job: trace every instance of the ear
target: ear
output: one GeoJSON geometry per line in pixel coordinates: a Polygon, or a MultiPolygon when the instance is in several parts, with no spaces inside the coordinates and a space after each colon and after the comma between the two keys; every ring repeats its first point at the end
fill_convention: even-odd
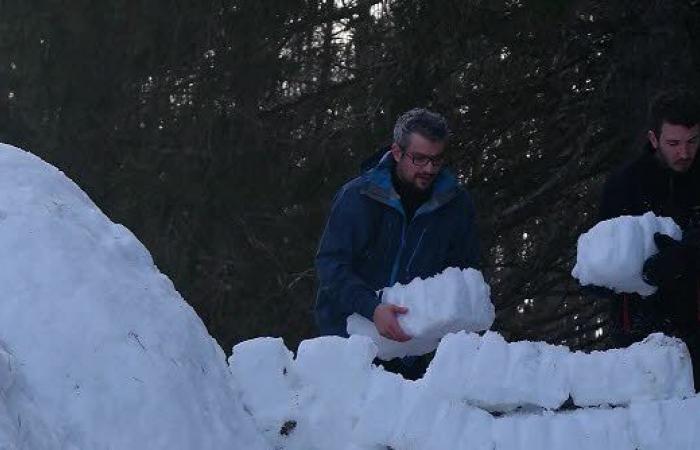
{"type": "Polygon", "coordinates": [[[654,131],[650,130],[647,133],[647,137],[650,143],[654,149],[658,149],[659,143],[658,139],[654,131]]]}
{"type": "Polygon", "coordinates": [[[403,153],[401,149],[397,143],[393,143],[391,146],[391,152],[393,157],[396,162],[399,162],[401,158],[403,155],[403,153]]]}

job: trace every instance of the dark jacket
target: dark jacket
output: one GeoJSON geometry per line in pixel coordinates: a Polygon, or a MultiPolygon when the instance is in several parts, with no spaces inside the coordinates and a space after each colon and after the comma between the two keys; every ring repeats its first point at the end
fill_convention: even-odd
{"type": "MultiPolygon", "coordinates": [[[[700,205],[700,188],[698,157],[689,171],[680,174],[662,165],[651,148],[647,148],[640,157],[610,175],[604,187],[598,219],[604,220],[624,215],[640,215],[652,210],[656,215],[671,217],[685,230],[688,225],[692,208],[700,205]]],[[[682,337],[694,332],[697,327],[697,307],[695,286],[679,287],[680,291],[673,293],[674,297],[680,295],[687,298],[678,302],[665,301],[663,293],[659,291],[650,298],[642,299],[635,295],[627,294],[617,295],[611,305],[611,332],[616,345],[623,346],[643,338],[652,332],[660,331],[682,337]]]]}
{"type": "Polygon", "coordinates": [[[430,198],[419,207],[411,221],[407,222],[400,199],[391,182],[391,176],[395,163],[390,153],[386,153],[376,166],[344,185],[336,195],[320,244],[316,258],[316,266],[319,282],[316,306],[316,318],[321,334],[346,336],[346,318],[356,312],[371,320],[374,310],[380,301],[377,291],[396,282],[406,283],[416,277],[432,276],[451,266],[463,268],[477,267],[479,252],[474,222],[475,210],[469,195],[459,187],[454,177],[444,168],[435,180],[430,198]]]}

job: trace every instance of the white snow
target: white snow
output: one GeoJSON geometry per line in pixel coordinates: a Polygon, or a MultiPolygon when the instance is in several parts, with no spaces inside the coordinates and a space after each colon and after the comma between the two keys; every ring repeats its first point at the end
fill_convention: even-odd
{"type": "Polygon", "coordinates": [[[669,217],[657,217],[653,212],[648,212],[641,216],[624,216],[600,222],[579,237],[577,245],[577,261],[571,275],[578,279],[581,285],[595,285],[609,288],[617,292],[638,293],[644,296],[652,295],[657,289],[645,283],[642,278],[642,268],[645,260],[658,251],[652,236],[657,232],[666,234],[677,240],[681,239],[682,233],[681,228],[669,217]]]}
{"type": "Polygon", "coordinates": [[[411,355],[421,355],[435,350],[441,338],[448,333],[462,330],[471,331],[481,331],[489,329],[495,318],[495,310],[490,298],[490,288],[479,271],[472,269],[461,269],[450,267],[439,274],[425,279],[417,278],[405,285],[397,283],[393,286],[383,289],[382,302],[408,308],[408,312],[398,316],[399,325],[412,339],[406,342],[399,342],[384,338],[379,335],[373,322],[357,314],[348,317],[347,330],[349,335],[360,335],[370,337],[379,347],[378,357],[384,360],[411,355]]]}
{"type": "MultiPolygon", "coordinates": [[[[700,448],[700,398],[687,388],[687,380],[675,384],[670,378],[683,375],[688,363],[676,354],[677,340],[657,335],[633,347],[617,350],[602,358],[603,352],[587,354],[571,353],[567,348],[539,343],[507,343],[493,332],[482,338],[474,334],[458,333],[444,339],[426,376],[421,380],[411,382],[371,364],[375,347],[368,338],[354,336],[349,339],[328,337],[304,341],[294,362],[284,358],[292,377],[298,381],[283,398],[296,395],[300,402],[287,414],[295,420],[295,429],[285,437],[276,436],[269,442],[276,448],[291,450],[340,450],[423,449],[544,450],[693,449],[700,448]],[[621,375],[619,387],[601,382],[599,394],[607,389],[607,399],[618,399],[617,388],[627,395],[623,407],[608,406],[555,411],[531,406],[544,403],[554,405],[582,380],[603,380],[611,369],[623,371],[632,385],[647,375],[664,378],[644,385],[646,390],[626,389],[621,375]],[[497,417],[481,407],[490,402],[520,409],[497,417]],[[572,358],[595,360],[595,364],[571,366],[572,358]],[[486,350],[495,350],[496,356],[473,354],[477,347],[486,350]],[[664,358],[669,365],[668,373],[660,373],[660,366],[664,358]],[[460,365],[464,357],[477,358],[477,362],[460,365]],[[631,366],[620,366],[617,359],[634,361],[631,366]],[[459,351],[460,344],[471,348],[466,353],[459,351]],[[451,389],[452,383],[466,390],[451,389]],[[536,394],[526,394],[529,388],[536,394]]],[[[248,354],[254,354],[257,346],[260,360],[280,354],[280,348],[272,349],[259,340],[238,344],[233,355],[240,355],[239,346],[248,346],[248,354]]],[[[250,378],[236,385],[243,393],[265,389],[264,383],[250,378]]],[[[234,372],[238,363],[235,357],[230,361],[234,372]]]]}
{"type": "MultiPolygon", "coordinates": [[[[586,354],[538,342],[507,342],[496,333],[478,334],[452,331],[489,328],[494,317],[487,286],[478,272],[450,270],[436,277],[386,289],[384,300],[408,307],[413,312],[402,318],[402,325],[427,347],[440,345],[424,379],[411,382],[371,364],[379,350],[374,340],[364,336],[318,338],[302,342],[295,357],[278,338],[259,338],[235,345],[227,367],[224,355],[194,312],[155,266],[148,252],[129,231],[107,219],[77,186],[52,166],[14,147],[0,145],[0,380],[0,448],[33,450],[180,449],[312,450],[457,449],[501,450],[596,449],[678,450],[700,448],[700,397],[694,394],[689,356],[682,341],[656,334],[629,348],[586,354]],[[568,411],[556,410],[569,397],[582,408],[568,411]]],[[[612,252],[616,270],[629,266],[631,250],[612,252]]],[[[608,257],[595,255],[587,259],[594,266],[608,257]]],[[[612,241],[592,239],[591,246],[612,245],[612,241]]],[[[660,230],[677,238],[671,226],[660,230]]]]}
{"type": "Polygon", "coordinates": [[[577,352],[570,355],[569,368],[569,376],[571,388],[571,395],[576,405],[589,406],[605,404],[620,405],[628,404],[634,400],[660,400],[686,397],[695,394],[691,360],[686,346],[681,340],[657,333],[649,336],[643,341],[636,343],[625,349],[614,349],[603,352],[599,351],[588,353],[577,352]]]}
{"type": "Polygon", "coordinates": [[[424,378],[434,392],[446,399],[457,399],[490,411],[500,412],[509,411],[522,406],[536,406],[549,409],[557,409],[570,397],[577,406],[625,405],[635,400],[660,400],[689,397],[694,393],[691,361],[685,344],[678,339],[656,334],[625,349],[617,349],[604,352],[570,352],[567,347],[527,341],[508,343],[497,333],[487,332],[483,337],[462,332],[448,335],[442,340],[424,378]]]}
{"type": "Polygon", "coordinates": [[[179,449],[266,448],[262,438],[237,399],[223,351],[208,334],[200,319],[154,265],[149,253],[125,227],[112,223],[73,182],[58,170],[30,154],[11,146],[0,145],[0,346],[0,449],[179,449]]]}
{"type": "Polygon", "coordinates": [[[458,399],[491,411],[510,411],[520,406],[533,405],[553,409],[560,407],[568,399],[570,391],[567,369],[568,348],[563,346],[555,346],[544,343],[524,341],[508,343],[497,333],[488,332],[482,337],[476,334],[460,332],[446,336],[441,342],[424,378],[427,384],[437,393],[446,398],[458,399]]]}

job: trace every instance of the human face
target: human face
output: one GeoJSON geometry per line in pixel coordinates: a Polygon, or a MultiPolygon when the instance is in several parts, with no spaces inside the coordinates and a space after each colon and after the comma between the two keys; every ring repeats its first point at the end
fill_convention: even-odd
{"type": "Polygon", "coordinates": [[[396,163],[396,169],[399,179],[419,191],[425,191],[430,189],[443,164],[435,161],[442,159],[445,146],[445,142],[434,142],[416,133],[411,133],[409,140],[409,144],[406,148],[402,150],[397,143],[393,143],[391,151],[396,163]],[[425,158],[429,158],[426,164],[422,165],[416,164],[425,158]]]}
{"type": "Polygon", "coordinates": [[[689,128],[683,125],[676,125],[663,121],[658,138],[653,130],[648,132],[648,138],[653,148],[657,151],[657,155],[668,167],[677,172],[685,172],[691,167],[697,152],[699,141],[700,123],[689,128]]]}

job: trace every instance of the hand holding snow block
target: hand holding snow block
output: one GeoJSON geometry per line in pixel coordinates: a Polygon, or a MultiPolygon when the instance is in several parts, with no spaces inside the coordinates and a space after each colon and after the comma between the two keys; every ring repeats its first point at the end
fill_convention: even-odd
{"type": "Polygon", "coordinates": [[[437,348],[440,338],[430,338],[424,339],[415,337],[405,342],[399,342],[384,337],[379,334],[373,322],[358,314],[353,314],[347,318],[347,330],[349,335],[365,336],[371,339],[376,345],[378,349],[377,356],[379,359],[387,361],[399,357],[421,355],[431,352],[437,348]]]}
{"type": "Polygon", "coordinates": [[[490,328],[495,318],[495,311],[490,299],[490,289],[479,271],[472,269],[461,270],[451,266],[438,275],[424,279],[416,278],[406,285],[399,284],[383,289],[382,302],[407,307],[409,313],[398,316],[399,323],[404,331],[412,337],[429,338],[440,338],[450,332],[463,330],[472,331],[481,331],[490,328]]]}
{"type": "Polygon", "coordinates": [[[485,282],[481,273],[473,269],[446,268],[441,274],[426,279],[416,278],[406,285],[397,284],[383,290],[382,302],[406,307],[409,311],[397,318],[402,329],[413,338],[403,343],[381,337],[372,322],[356,314],[351,315],[348,319],[348,335],[358,334],[370,337],[378,345],[378,357],[384,360],[411,355],[421,355],[433,351],[445,334],[462,330],[471,331],[479,331],[489,329],[495,318],[495,309],[490,300],[490,288],[485,282]]]}
{"type": "Polygon", "coordinates": [[[588,231],[579,237],[577,245],[577,261],[571,275],[578,279],[581,285],[594,285],[606,287],[618,292],[635,292],[645,296],[653,294],[657,289],[645,283],[642,278],[642,268],[645,260],[658,251],[653,237],[656,232],[666,234],[677,240],[681,239],[682,231],[672,218],[655,216],[651,211],[641,216],[624,216],[600,222],[588,231]]]}
{"type": "Polygon", "coordinates": [[[565,402],[569,395],[566,360],[568,348],[544,343],[523,341],[508,344],[498,333],[488,332],[482,337],[476,334],[461,333],[449,334],[442,340],[424,378],[427,384],[444,397],[462,400],[490,411],[509,411],[519,406],[532,405],[553,409],[557,408],[565,402]]]}
{"type": "Polygon", "coordinates": [[[574,403],[579,406],[591,406],[607,404],[614,405],[626,405],[633,401],[650,400],[661,400],[687,397],[694,394],[691,360],[685,345],[681,340],[658,333],[651,335],[644,340],[624,349],[616,349],[603,352],[596,351],[589,353],[578,352],[571,354],[569,362],[569,375],[574,403]]]}

